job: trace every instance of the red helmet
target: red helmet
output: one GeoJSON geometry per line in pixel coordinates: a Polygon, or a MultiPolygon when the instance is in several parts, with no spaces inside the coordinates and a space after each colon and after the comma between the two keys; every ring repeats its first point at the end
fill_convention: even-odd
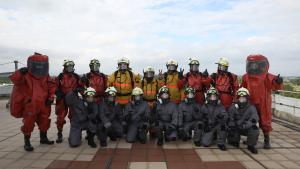
{"type": "Polygon", "coordinates": [[[27,62],[27,66],[30,73],[35,76],[39,77],[43,76],[47,76],[49,73],[49,66],[48,57],[47,55],[43,55],[38,53],[34,53],[34,54],[28,57],[27,62]]]}
{"type": "Polygon", "coordinates": [[[247,58],[246,70],[248,74],[255,75],[264,74],[268,73],[269,67],[269,63],[267,57],[264,56],[260,54],[255,54],[257,55],[249,55],[247,58]]]}

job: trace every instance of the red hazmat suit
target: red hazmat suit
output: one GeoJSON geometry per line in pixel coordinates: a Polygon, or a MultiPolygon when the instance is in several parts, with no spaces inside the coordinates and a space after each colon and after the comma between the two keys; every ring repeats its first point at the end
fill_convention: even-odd
{"type": "Polygon", "coordinates": [[[27,63],[28,72],[21,72],[18,70],[11,75],[10,78],[14,85],[11,100],[11,114],[16,117],[23,117],[23,125],[20,130],[26,135],[30,135],[33,130],[36,122],[41,132],[47,132],[50,126],[50,121],[49,117],[51,112],[51,104],[45,104],[49,101],[53,101],[55,94],[55,82],[50,77],[48,73],[49,69],[48,56],[36,53],[28,58],[27,63]]]}
{"type": "Polygon", "coordinates": [[[75,73],[71,72],[67,72],[63,71],[65,72],[60,73],[58,77],[56,79],[56,93],[57,97],[56,102],[56,110],[57,120],[56,122],[58,131],[63,129],[63,125],[66,123],[65,118],[68,114],[68,116],[70,120],[72,116],[68,106],[66,105],[64,97],[66,94],[78,87],[79,83],[79,76],[75,73]]]}
{"type": "Polygon", "coordinates": [[[229,72],[224,72],[220,73],[215,73],[211,75],[212,81],[212,85],[218,90],[220,99],[221,102],[226,109],[228,109],[234,101],[236,96],[236,91],[238,90],[239,86],[238,80],[237,79],[237,75],[234,74],[229,72]]]}
{"type": "Polygon", "coordinates": [[[87,81],[83,85],[87,87],[91,87],[95,89],[96,91],[96,96],[95,94],[96,101],[98,104],[102,102],[105,95],[105,91],[107,87],[107,78],[105,74],[98,72],[92,72],[92,71],[86,74],[87,81]]]}
{"type": "Polygon", "coordinates": [[[205,98],[204,94],[206,90],[210,87],[211,80],[210,76],[206,77],[203,76],[202,73],[194,73],[190,72],[185,75],[185,85],[194,88],[196,92],[195,95],[195,99],[197,103],[201,105],[205,103],[205,98]]]}
{"type": "Polygon", "coordinates": [[[268,134],[272,129],[271,125],[272,119],[272,112],[271,108],[272,100],[271,95],[273,90],[278,90],[283,88],[283,84],[276,83],[277,76],[268,73],[269,68],[269,64],[268,60],[265,56],[261,55],[251,55],[247,57],[247,74],[243,75],[242,82],[242,86],[248,89],[250,93],[250,100],[256,107],[260,117],[260,126],[262,129],[264,134],[268,134]]]}

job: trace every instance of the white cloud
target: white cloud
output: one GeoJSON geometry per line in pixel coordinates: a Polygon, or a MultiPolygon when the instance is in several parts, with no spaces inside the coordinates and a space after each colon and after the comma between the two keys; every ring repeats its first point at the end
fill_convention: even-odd
{"type": "MultiPolygon", "coordinates": [[[[35,0],[26,0],[22,1],[12,0],[1,0],[0,5],[0,49],[1,63],[16,59],[26,62],[26,57],[35,51],[48,54],[51,60],[51,74],[57,74],[61,69],[61,65],[64,58],[74,59],[76,63],[76,70],[80,73],[87,72],[89,59],[98,58],[102,63],[101,69],[106,73],[110,73],[116,69],[116,62],[119,57],[126,56],[130,59],[134,70],[142,73],[142,68],[149,64],[154,65],[156,69],[165,67],[165,63],[170,57],[178,60],[181,66],[187,69],[187,63],[188,57],[198,56],[201,61],[203,69],[207,67],[210,72],[214,71],[216,67],[213,63],[221,56],[227,56],[231,61],[231,71],[241,75],[244,71],[245,56],[254,53],[261,53],[269,57],[271,64],[271,71],[287,75],[299,75],[297,67],[300,63],[298,56],[300,52],[300,23],[296,21],[300,18],[300,1],[294,0],[279,0],[223,1],[225,8],[220,5],[212,9],[210,8],[219,1],[190,0],[186,1],[180,0],[133,0],[129,1],[119,0],[45,0],[41,1],[35,0]]],[[[0,66],[0,73],[14,67],[0,66]]]]}

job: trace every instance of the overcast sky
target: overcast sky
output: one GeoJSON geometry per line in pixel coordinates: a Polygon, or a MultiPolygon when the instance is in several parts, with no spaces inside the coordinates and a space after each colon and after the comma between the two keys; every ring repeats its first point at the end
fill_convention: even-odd
{"type": "MultiPolygon", "coordinates": [[[[201,70],[207,68],[210,73],[216,70],[215,62],[221,57],[227,57],[230,61],[230,71],[242,75],[245,71],[245,59],[250,54],[260,53],[268,57],[271,65],[270,73],[286,75],[300,75],[300,0],[0,0],[0,64],[12,61],[16,59],[25,64],[27,57],[35,51],[48,55],[50,59],[50,74],[58,74],[62,69],[63,59],[72,59],[75,63],[75,68],[78,73],[85,73],[89,71],[88,62],[94,58],[100,59],[102,71],[109,74],[116,69],[117,61],[120,57],[125,56],[129,58],[134,72],[141,72],[145,66],[150,65],[156,69],[161,68],[165,69],[165,62],[171,58],[175,59],[179,62],[179,66],[187,70],[188,58],[195,57],[199,59],[201,64],[201,70]]],[[[15,68],[11,65],[0,66],[0,72],[11,71],[15,68]]]]}

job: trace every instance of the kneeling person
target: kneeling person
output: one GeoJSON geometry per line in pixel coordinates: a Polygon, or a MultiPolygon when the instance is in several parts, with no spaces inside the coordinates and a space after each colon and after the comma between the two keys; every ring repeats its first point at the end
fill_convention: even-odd
{"type": "Polygon", "coordinates": [[[227,139],[229,144],[231,144],[234,146],[239,147],[239,144],[241,135],[243,135],[247,136],[247,140],[248,150],[255,154],[257,154],[258,153],[256,147],[257,142],[259,134],[259,131],[257,126],[258,118],[258,114],[256,109],[253,105],[249,103],[248,98],[249,100],[249,91],[245,88],[240,88],[237,92],[237,104],[233,104],[229,109],[228,111],[229,115],[229,120],[228,127],[229,125],[228,137],[227,139]]]}
{"type": "Polygon", "coordinates": [[[178,122],[179,130],[179,134],[184,142],[192,138],[192,130],[194,130],[194,142],[196,146],[200,146],[201,139],[203,130],[203,120],[202,122],[203,115],[200,110],[201,110],[201,105],[196,102],[195,97],[195,93],[196,93],[195,89],[191,87],[187,87],[185,90],[185,98],[179,105],[179,115],[178,113],[179,119],[179,124],[178,122]]]}
{"type": "MultiPolygon", "coordinates": [[[[76,147],[80,145],[81,144],[82,132],[84,130],[92,130],[87,128],[91,125],[88,124],[93,120],[88,117],[92,115],[92,114],[96,114],[98,111],[96,103],[94,101],[94,96],[96,92],[96,90],[90,87],[83,91],[83,95],[82,97],[81,93],[83,89],[79,88],[77,88],[67,94],[65,98],[66,99],[66,103],[70,108],[72,112],[72,117],[70,123],[71,124],[70,128],[69,139],[68,139],[70,147],[76,147]]],[[[95,147],[95,143],[91,142],[92,138],[93,140],[93,135],[88,135],[89,140],[89,144],[91,147],[95,147]]]]}
{"type": "Polygon", "coordinates": [[[215,135],[217,135],[217,145],[222,151],[226,150],[225,143],[226,142],[227,130],[226,122],[228,118],[227,112],[226,111],[223,105],[220,103],[218,95],[218,91],[213,87],[211,87],[207,92],[207,102],[206,104],[202,106],[201,110],[204,114],[204,119],[205,123],[204,132],[202,139],[202,145],[206,147],[210,146],[213,142],[215,138],[215,135]]]}
{"type": "Polygon", "coordinates": [[[167,142],[171,140],[175,141],[177,137],[176,127],[177,127],[178,122],[178,118],[177,105],[174,103],[170,101],[169,89],[165,86],[164,86],[159,90],[158,95],[158,101],[155,108],[154,107],[155,113],[155,126],[156,136],[158,140],[156,144],[161,145],[163,144],[163,140],[165,137],[165,141],[167,141],[167,142]]]}
{"type": "Polygon", "coordinates": [[[147,134],[149,125],[148,121],[150,112],[150,109],[147,102],[143,100],[143,92],[141,88],[137,87],[133,89],[132,94],[132,101],[126,105],[125,110],[125,119],[128,124],[128,129],[126,139],[127,142],[132,143],[138,140],[142,143],[146,143],[147,134]]]}

